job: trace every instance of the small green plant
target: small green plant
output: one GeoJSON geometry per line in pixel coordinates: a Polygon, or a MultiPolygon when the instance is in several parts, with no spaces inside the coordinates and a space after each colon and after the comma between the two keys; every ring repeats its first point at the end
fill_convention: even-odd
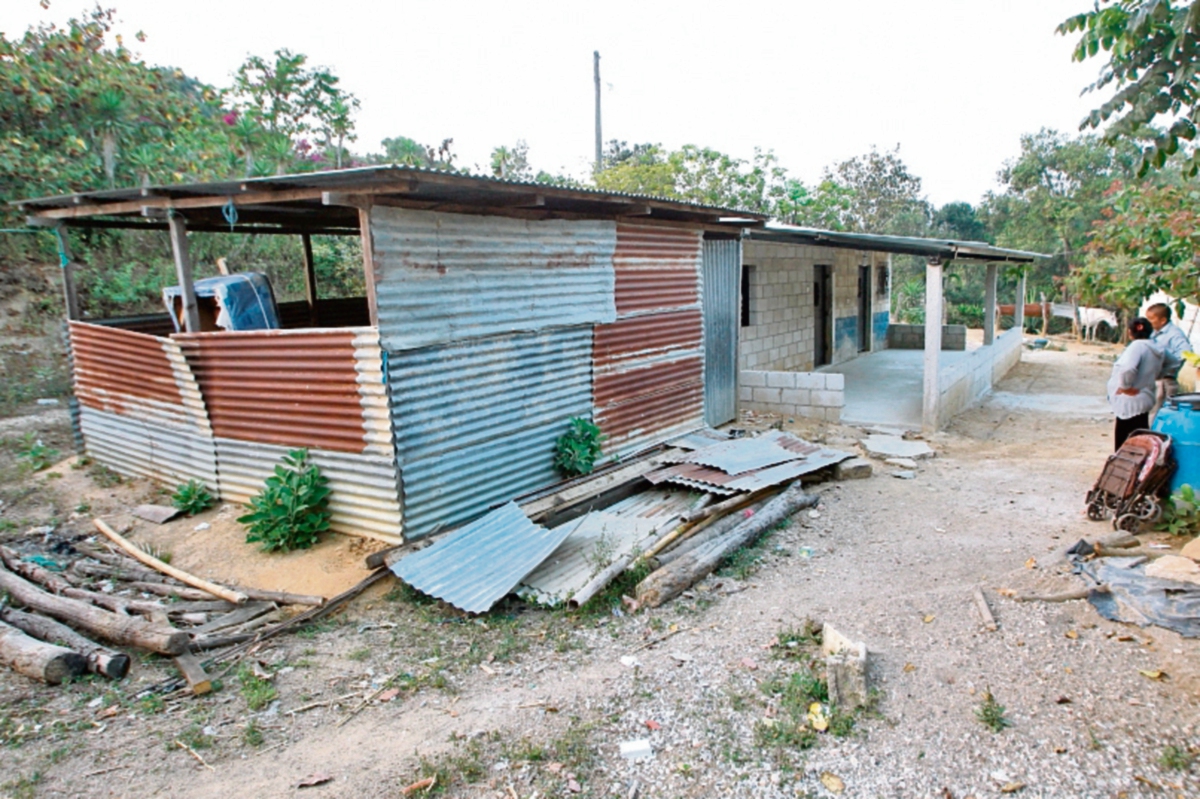
{"type": "Polygon", "coordinates": [[[38,472],[44,470],[58,460],[60,454],[57,449],[46,447],[43,443],[32,431],[23,438],[22,447],[18,452],[18,458],[22,461],[25,468],[32,472],[38,472]]]}
{"type": "Polygon", "coordinates": [[[1156,529],[1176,535],[1186,535],[1200,531],[1200,499],[1191,485],[1185,483],[1164,505],[1164,512],[1162,520],[1156,525],[1156,529]]]}
{"type": "Polygon", "coordinates": [[[215,504],[215,499],[204,484],[194,479],[178,486],[171,496],[173,506],[189,516],[193,516],[206,510],[215,504]]]}
{"type": "Polygon", "coordinates": [[[605,438],[597,425],[585,417],[570,418],[567,432],[558,438],[555,445],[554,465],[563,476],[567,478],[589,474],[593,471],[596,462],[601,455],[601,445],[605,438]]]}
{"type": "Polygon", "coordinates": [[[361,662],[369,658],[371,654],[371,650],[368,646],[349,653],[346,657],[353,661],[361,662]]]}
{"type": "Polygon", "coordinates": [[[328,530],[330,523],[328,482],[316,465],[309,462],[306,448],[290,451],[283,459],[283,464],[276,466],[273,475],[266,480],[263,490],[251,499],[248,506],[251,512],[237,519],[248,526],[247,543],[259,542],[263,551],[306,549],[317,543],[320,534],[328,530]]]}
{"type": "Polygon", "coordinates": [[[975,712],[977,719],[994,733],[999,733],[1011,725],[1011,721],[1005,717],[1006,708],[997,702],[989,687],[984,692],[982,702],[975,712]]]}
{"type": "MultiPolygon", "coordinates": [[[[203,726],[199,722],[195,722],[178,735],[178,740],[192,749],[197,750],[211,748],[214,742],[214,738],[204,732],[203,726]]],[[[166,745],[169,750],[177,748],[172,741],[166,745]]]]}
{"type": "Polygon", "coordinates": [[[88,475],[97,486],[103,488],[111,488],[123,483],[124,479],[121,475],[103,464],[96,463],[92,463],[88,470],[88,475]]]}
{"type": "Polygon", "coordinates": [[[262,710],[278,697],[277,690],[272,682],[257,675],[249,664],[244,664],[238,669],[237,676],[242,694],[250,709],[254,711],[262,710]]]}
{"type": "Polygon", "coordinates": [[[162,712],[165,708],[165,702],[158,694],[150,694],[139,700],[139,706],[143,713],[147,715],[153,715],[162,712]]]}
{"type": "Polygon", "coordinates": [[[1190,752],[1187,748],[1173,745],[1168,745],[1164,749],[1162,754],[1159,759],[1160,764],[1165,770],[1188,771],[1196,759],[1196,755],[1190,752]]]}
{"type": "Polygon", "coordinates": [[[246,744],[252,747],[258,747],[262,745],[264,741],[263,733],[254,720],[250,720],[245,727],[243,731],[243,739],[246,744]]]}

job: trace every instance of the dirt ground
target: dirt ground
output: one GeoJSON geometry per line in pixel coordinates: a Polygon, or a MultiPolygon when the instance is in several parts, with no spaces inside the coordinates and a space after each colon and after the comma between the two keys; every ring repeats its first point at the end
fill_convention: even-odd
{"type": "MultiPolygon", "coordinates": [[[[587,613],[535,610],[514,602],[473,620],[421,599],[389,579],[338,617],[276,640],[257,653],[259,678],[243,663],[212,695],[138,698],[137,691],[173,673],[168,662],[141,656],[123,685],[84,681],[55,689],[0,672],[0,796],[393,796],[424,777],[437,780],[416,796],[869,797],[1190,797],[1200,793],[1200,643],[1163,630],[1108,623],[1085,601],[1017,604],[1002,591],[1058,591],[1082,585],[1050,556],[1065,544],[1109,529],[1084,517],[1082,500],[1110,449],[1111,419],[1101,397],[1114,349],[1072,346],[1067,352],[1029,352],[993,396],[931,441],[938,457],[920,463],[914,480],[896,479],[881,461],[869,479],[819,485],[822,503],[674,603],[629,615],[618,601],[587,613]],[[826,733],[801,735],[785,724],[794,686],[810,672],[812,623],[824,621],[868,645],[875,698],[870,710],[841,718],[826,733]],[[995,733],[976,718],[988,691],[1003,708],[1008,727],[995,733]],[[982,587],[1000,627],[986,632],[971,605],[975,587],[982,587]],[[620,742],[648,738],[655,757],[630,763],[618,755],[620,742]],[[330,778],[315,787],[298,787],[309,776],[330,778]]],[[[139,521],[130,535],[173,553],[175,563],[209,576],[291,591],[330,593],[359,580],[367,547],[337,536],[317,551],[283,560],[258,554],[241,541],[228,507],[151,531],[139,521]]],[[[65,464],[51,468],[63,477],[25,476],[4,486],[0,519],[21,520],[5,537],[15,538],[53,512],[60,536],[84,531],[91,514],[109,514],[158,497],[158,490],[136,481],[100,488],[92,469],[65,464]]],[[[853,428],[828,428],[819,433],[837,442],[864,435],[853,428]]],[[[1184,542],[1153,532],[1142,538],[1179,547],[1184,542]]]]}

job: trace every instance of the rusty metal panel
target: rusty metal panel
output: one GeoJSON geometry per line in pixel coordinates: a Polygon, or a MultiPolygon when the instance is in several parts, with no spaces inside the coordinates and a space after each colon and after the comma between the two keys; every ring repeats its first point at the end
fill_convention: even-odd
{"type": "Polygon", "coordinates": [[[821,449],[800,459],[735,475],[731,475],[719,469],[692,463],[684,463],[647,473],[646,479],[656,485],[664,482],[725,495],[730,495],[742,492],[753,492],[782,483],[836,464],[853,457],[853,454],[830,449],[821,449]]]}
{"type": "Polygon", "coordinates": [[[360,381],[357,341],[374,334],[372,328],[347,328],[334,330],[258,331],[181,334],[174,336],[188,358],[202,391],[214,434],[219,437],[298,447],[361,453],[368,445],[360,381]]]}
{"type": "MultiPolygon", "coordinates": [[[[329,481],[330,494],[331,527],[336,531],[373,538],[391,543],[401,543],[402,517],[397,475],[394,461],[391,457],[309,449],[310,459],[329,481]]],[[[219,437],[215,439],[221,497],[224,501],[244,503],[261,490],[266,479],[292,448],[255,442],[219,437]]]]}
{"type": "Polygon", "coordinates": [[[591,330],[585,326],[464,341],[429,348],[388,353],[388,374],[397,457],[401,469],[407,533],[414,538],[465,522],[494,506],[560,479],[553,466],[554,441],[565,431],[570,417],[589,417],[591,410],[591,330]]]}
{"type": "Polygon", "coordinates": [[[704,388],[703,333],[700,286],[702,235],[699,231],[654,226],[618,224],[614,257],[617,321],[594,327],[594,418],[606,436],[605,453],[624,454],[703,425],[704,388]]]}
{"type": "Polygon", "coordinates": [[[518,583],[552,553],[569,533],[571,525],[550,530],[531,522],[515,503],[510,502],[443,538],[427,548],[410,554],[394,564],[391,569],[398,577],[422,592],[443,600],[469,613],[483,613],[517,587],[518,583]]]}
{"type": "Polygon", "coordinates": [[[76,392],[83,404],[102,410],[121,413],[120,403],[125,397],[143,399],[158,403],[178,405],[181,401],[174,372],[164,353],[161,339],[145,334],[75,321],[70,323],[71,344],[74,358],[76,392]]]}
{"type": "Polygon", "coordinates": [[[80,409],[80,424],[87,454],[95,460],[123,474],[151,479],[172,487],[193,479],[202,482],[214,493],[219,491],[214,443],[211,437],[183,429],[166,426],[130,415],[110,413],[84,404],[80,409]]]}
{"type": "Polygon", "coordinates": [[[615,316],[613,258],[616,230],[613,222],[593,220],[527,220],[501,217],[438,213],[376,206],[370,213],[378,323],[384,348],[393,352],[472,338],[614,321],[615,316]]]}

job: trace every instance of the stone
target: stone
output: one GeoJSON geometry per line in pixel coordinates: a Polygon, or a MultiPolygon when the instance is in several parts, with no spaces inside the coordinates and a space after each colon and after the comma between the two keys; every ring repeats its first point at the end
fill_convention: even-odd
{"type": "Polygon", "coordinates": [[[180,515],[182,511],[174,507],[154,504],[144,504],[136,507],[132,512],[135,517],[158,524],[162,524],[175,518],[180,515]]]}
{"type": "Polygon", "coordinates": [[[1181,556],[1189,558],[1195,561],[1200,561],[1200,537],[1197,537],[1184,546],[1180,553],[1181,556]]]}
{"type": "Polygon", "coordinates": [[[844,480],[863,479],[871,477],[873,473],[873,466],[871,462],[864,458],[852,458],[836,465],[834,469],[834,480],[844,480]]]}
{"type": "Polygon", "coordinates": [[[892,472],[892,476],[899,479],[911,480],[916,478],[916,473],[913,471],[902,470],[892,472]]]}
{"type": "Polygon", "coordinates": [[[912,470],[917,468],[917,462],[908,458],[889,458],[885,460],[885,464],[902,469],[912,470]]]}
{"type": "Polygon", "coordinates": [[[1189,558],[1173,555],[1167,555],[1157,559],[1145,567],[1144,573],[1149,577],[1194,583],[1200,585],[1200,565],[1189,558]]]}
{"type": "Polygon", "coordinates": [[[895,457],[919,459],[934,457],[935,453],[931,447],[923,441],[909,440],[894,436],[872,434],[867,436],[862,442],[871,456],[879,458],[890,458],[895,457]]]}
{"type": "Polygon", "coordinates": [[[864,642],[853,642],[828,624],[824,623],[822,631],[822,652],[825,658],[830,703],[842,708],[853,709],[867,704],[869,696],[867,681],[867,650],[864,642]]]}
{"type": "Polygon", "coordinates": [[[650,741],[646,739],[639,739],[630,741],[620,742],[619,749],[621,757],[628,760],[636,760],[653,756],[653,750],[650,741]]]}

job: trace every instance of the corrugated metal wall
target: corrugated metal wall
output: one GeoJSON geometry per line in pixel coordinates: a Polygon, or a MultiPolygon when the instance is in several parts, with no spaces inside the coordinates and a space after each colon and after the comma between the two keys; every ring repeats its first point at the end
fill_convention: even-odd
{"type": "Polygon", "coordinates": [[[389,353],[389,378],[398,457],[402,478],[407,537],[424,536],[440,528],[457,525],[509,499],[559,479],[553,467],[554,441],[566,430],[568,418],[591,414],[591,328],[584,326],[461,341],[422,349],[389,353]]]}
{"type": "Polygon", "coordinates": [[[141,333],[72,321],[70,330],[75,392],[80,404],[80,425],[88,455],[122,473],[152,478],[172,485],[194,478],[203,482],[212,490],[218,490],[214,445],[205,406],[189,366],[174,341],[141,333]]]}
{"type": "Polygon", "coordinates": [[[705,240],[703,247],[703,291],[705,358],[704,394],[706,423],[713,427],[737,419],[737,358],[740,306],[739,300],[741,242],[737,240],[705,240]]]}
{"type": "Polygon", "coordinates": [[[702,234],[697,230],[619,224],[614,258],[617,322],[594,327],[594,417],[607,437],[606,452],[625,453],[676,433],[703,426],[704,397],[703,328],[700,291],[702,234]]]}
{"type": "Polygon", "coordinates": [[[371,219],[379,329],[385,350],[397,351],[492,335],[614,321],[612,256],[615,245],[615,224],[608,221],[528,220],[419,211],[376,206],[371,212],[371,219]]]}

